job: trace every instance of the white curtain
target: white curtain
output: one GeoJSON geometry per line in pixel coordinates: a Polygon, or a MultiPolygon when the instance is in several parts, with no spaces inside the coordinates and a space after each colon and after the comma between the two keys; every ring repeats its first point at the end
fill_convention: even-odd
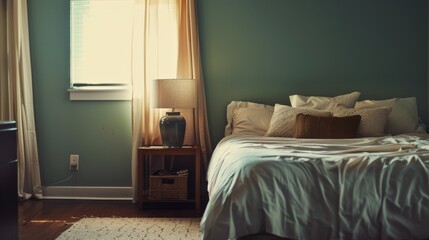
{"type": "Polygon", "coordinates": [[[1,56],[0,67],[0,120],[16,120],[18,131],[18,194],[20,198],[27,199],[34,195],[37,198],[42,198],[42,194],[38,156],[34,116],[32,82],[28,31],[27,4],[27,0],[1,0],[0,25],[0,52],[1,56]]]}
{"type": "Polygon", "coordinates": [[[151,95],[152,83],[154,79],[177,78],[184,78],[195,79],[197,94],[197,107],[195,111],[195,120],[191,109],[178,109],[185,118],[188,126],[194,126],[194,128],[187,127],[185,136],[184,145],[199,144],[202,150],[203,167],[206,169],[211,148],[207,120],[206,106],[201,66],[196,16],[195,0],[136,0],[134,12],[133,55],[133,73],[132,126],[133,149],[132,160],[132,181],[135,201],[137,197],[137,150],[139,146],[148,145],[160,145],[159,120],[165,111],[151,108],[151,95]]]}

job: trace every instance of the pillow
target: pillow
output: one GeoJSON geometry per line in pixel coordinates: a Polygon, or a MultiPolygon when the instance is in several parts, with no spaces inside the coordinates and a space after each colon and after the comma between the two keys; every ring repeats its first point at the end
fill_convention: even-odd
{"type": "Polygon", "coordinates": [[[230,135],[232,132],[234,125],[233,120],[233,116],[234,112],[236,109],[245,108],[260,108],[273,111],[274,107],[270,105],[267,105],[258,103],[241,101],[231,101],[231,102],[227,107],[227,115],[226,113],[227,120],[227,124],[225,128],[225,136],[230,135]]]}
{"type": "Polygon", "coordinates": [[[291,137],[294,135],[295,119],[297,115],[301,113],[310,115],[319,116],[332,116],[332,113],[328,111],[320,111],[312,109],[299,108],[295,108],[285,105],[276,104],[274,107],[274,112],[270,122],[270,124],[265,136],[280,137],[291,137]]]}
{"type": "Polygon", "coordinates": [[[263,136],[267,132],[273,112],[273,109],[257,108],[239,108],[234,110],[232,123],[233,122],[232,134],[251,134],[263,136]]]}
{"type": "Polygon", "coordinates": [[[335,106],[342,105],[349,108],[353,108],[361,93],[359,92],[353,92],[351,93],[334,97],[311,96],[293,95],[289,96],[290,101],[292,107],[298,107],[315,109],[320,110],[329,110],[335,107],[335,106]]]}
{"type": "Polygon", "coordinates": [[[356,137],[357,130],[360,122],[361,116],[359,115],[355,115],[344,117],[324,117],[301,114],[296,115],[295,128],[295,132],[294,137],[299,138],[333,139],[346,138],[352,138],[356,137]]]}
{"type": "Polygon", "coordinates": [[[389,107],[393,109],[387,120],[386,132],[393,135],[405,133],[416,132],[425,132],[425,126],[419,123],[419,119],[418,115],[416,97],[411,97],[409,98],[396,98],[384,100],[369,100],[361,101],[356,103],[355,108],[362,109],[366,108],[389,107]]]}
{"type": "Polygon", "coordinates": [[[374,137],[381,136],[385,135],[385,128],[387,120],[388,115],[390,114],[391,110],[390,108],[372,108],[364,109],[346,108],[342,106],[338,106],[333,109],[333,116],[338,117],[342,117],[356,115],[361,115],[361,120],[358,129],[358,136],[363,137],[374,137]]]}

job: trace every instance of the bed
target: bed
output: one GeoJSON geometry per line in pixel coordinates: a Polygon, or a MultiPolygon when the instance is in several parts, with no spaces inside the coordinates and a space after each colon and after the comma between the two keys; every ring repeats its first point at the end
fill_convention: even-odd
{"type": "MultiPolygon", "coordinates": [[[[355,128],[356,136],[352,138],[299,137],[287,135],[279,136],[272,129],[278,107],[246,102],[232,102],[228,105],[226,135],[219,143],[213,153],[207,174],[209,201],[201,221],[202,239],[236,239],[255,234],[267,234],[290,239],[429,239],[429,135],[425,133],[424,128],[418,121],[417,110],[413,108],[413,117],[407,116],[410,121],[404,120],[404,113],[397,103],[406,101],[395,99],[396,104],[385,109],[381,133],[368,132],[368,119],[364,114],[360,114],[360,120],[355,128]],[[258,109],[240,120],[238,116],[241,108],[258,109]],[[267,113],[265,120],[263,110],[267,113]]],[[[349,104],[347,111],[357,108],[357,98],[349,104]]],[[[292,118],[283,111],[281,115],[290,126],[292,118]]],[[[303,102],[312,104],[311,111],[320,111],[310,99],[303,102]]],[[[287,111],[299,109],[310,109],[300,106],[290,106],[287,111]]],[[[336,106],[328,104],[329,113],[335,112],[336,106]]],[[[328,98],[330,102],[339,103],[342,99],[328,98]]],[[[370,125],[374,125],[374,117],[369,117],[371,121],[370,125]]],[[[295,135],[298,122],[294,122],[295,135]]],[[[288,128],[283,125],[280,129],[288,128]]]]}

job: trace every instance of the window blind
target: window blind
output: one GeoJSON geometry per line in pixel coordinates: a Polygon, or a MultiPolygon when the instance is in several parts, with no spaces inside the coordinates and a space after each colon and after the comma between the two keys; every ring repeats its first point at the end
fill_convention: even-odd
{"type": "Polygon", "coordinates": [[[70,0],[70,43],[71,51],[70,68],[71,87],[82,86],[105,86],[128,85],[131,81],[131,67],[133,4],[132,0],[70,0]]]}

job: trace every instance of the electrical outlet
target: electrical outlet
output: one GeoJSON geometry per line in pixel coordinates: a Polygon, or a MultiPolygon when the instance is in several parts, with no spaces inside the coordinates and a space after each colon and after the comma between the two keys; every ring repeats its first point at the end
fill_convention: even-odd
{"type": "Polygon", "coordinates": [[[71,155],[70,156],[70,164],[69,169],[72,171],[78,171],[79,167],[79,155],[75,155],[73,154],[71,155]]]}

